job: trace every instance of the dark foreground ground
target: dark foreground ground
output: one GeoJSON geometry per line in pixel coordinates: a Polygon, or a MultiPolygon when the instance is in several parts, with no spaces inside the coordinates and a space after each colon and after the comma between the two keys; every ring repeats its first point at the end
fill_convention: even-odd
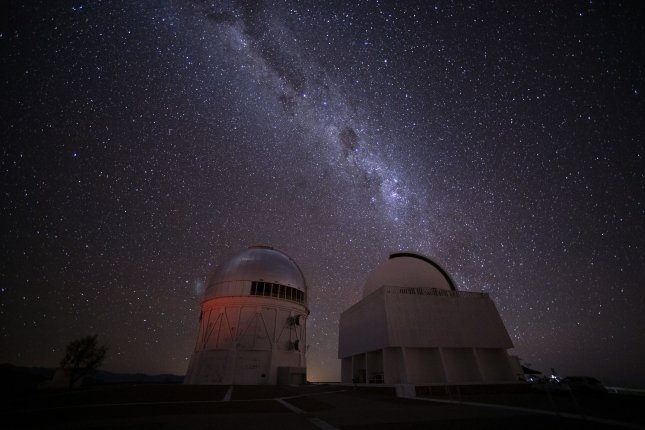
{"type": "Polygon", "coordinates": [[[396,398],[394,388],[361,388],[336,385],[310,385],[302,387],[236,386],[193,386],[169,384],[165,385],[110,385],[87,387],[72,391],[38,390],[16,395],[4,391],[0,411],[0,428],[7,429],[209,429],[238,429],[253,428],[282,429],[504,429],[508,428],[533,429],[561,428],[572,429],[645,428],[645,396],[611,394],[593,395],[536,392],[526,388],[515,388],[471,391],[464,389],[447,391],[418,388],[418,398],[396,398]]]}

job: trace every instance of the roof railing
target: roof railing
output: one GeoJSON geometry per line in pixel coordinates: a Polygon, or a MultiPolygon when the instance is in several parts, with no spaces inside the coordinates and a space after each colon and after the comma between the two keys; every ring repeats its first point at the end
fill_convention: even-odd
{"type": "Polygon", "coordinates": [[[425,295],[441,297],[467,297],[471,298],[484,297],[488,297],[488,293],[480,292],[458,291],[440,289],[432,287],[403,287],[391,285],[384,285],[386,292],[391,294],[394,293],[412,295],[425,295]]]}

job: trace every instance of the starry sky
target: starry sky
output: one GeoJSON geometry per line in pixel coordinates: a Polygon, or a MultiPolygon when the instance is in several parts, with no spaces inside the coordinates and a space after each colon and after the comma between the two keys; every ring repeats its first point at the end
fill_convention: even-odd
{"type": "Polygon", "coordinates": [[[200,300],[207,274],[233,254],[253,244],[268,244],[287,253],[299,264],[309,283],[308,377],[315,382],[339,380],[338,314],[361,298],[366,275],[396,250],[416,251],[435,259],[451,274],[460,290],[489,292],[495,301],[522,362],[547,373],[593,375],[610,384],[645,386],[645,168],[644,121],[645,13],[639,2],[597,1],[537,2],[399,1],[148,1],[11,1],[5,8],[0,29],[0,126],[2,191],[0,257],[0,361],[29,366],[57,366],[69,341],[94,332],[111,348],[103,368],[118,372],[185,373],[197,332],[200,300]]]}

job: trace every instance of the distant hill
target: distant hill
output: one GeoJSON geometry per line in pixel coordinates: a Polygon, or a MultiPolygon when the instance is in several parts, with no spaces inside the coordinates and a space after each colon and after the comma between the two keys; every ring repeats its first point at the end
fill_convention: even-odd
{"type": "MultiPolygon", "coordinates": [[[[0,386],[5,388],[16,389],[22,391],[34,389],[52,379],[56,370],[55,368],[26,367],[16,366],[9,363],[0,364],[0,386]]],[[[149,375],[141,373],[131,374],[121,373],[117,373],[101,370],[99,370],[84,379],[83,385],[115,384],[122,383],[155,384],[178,384],[183,382],[184,376],[169,374],[149,375]]]]}
{"type": "Polygon", "coordinates": [[[183,383],[184,375],[165,374],[151,375],[140,373],[133,374],[117,373],[99,370],[89,379],[96,383],[183,383]]]}

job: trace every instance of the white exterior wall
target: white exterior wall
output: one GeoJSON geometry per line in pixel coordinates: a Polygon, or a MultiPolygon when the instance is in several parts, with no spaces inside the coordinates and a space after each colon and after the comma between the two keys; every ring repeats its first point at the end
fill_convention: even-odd
{"type": "Polygon", "coordinates": [[[361,382],[369,382],[371,374],[382,371],[385,383],[410,383],[421,384],[446,383],[450,384],[515,381],[506,350],[513,346],[493,301],[485,294],[468,293],[418,288],[412,293],[407,289],[395,287],[382,287],[342,313],[340,318],[339,353],[343,363],[342,382],[350,382],[356,378],[361,382]]]}
{"type": "Polygon", "coordinates": [[[402,349],[390,347],[383,349],[384,367],[385,384],[399,384],[407,382],[407,374],[402,349]]]}
{"type": "Polygon", "coordinates": [[[278,367],[305,368],[306,332],[307,311],[304,305],[297,303],[269,297],[246,296],[244,297],[221,297],[208,300],[203,303],[197,342],[188,369],[185,382],[199,384],[277,384],[278,367]],[[293,316],[299,316],[298,324],[293,324],[293,316]],[[293,349],[297,340],[299,350],[293,349]]]}
{"type": "Polygon", "coordinates": [[[410,381],[427,384],[447,382],[444,366],[439,348],[406,348],[406,355],[410,381]]]}
{"type": "Polygon", "coordinates": [[[365,298],[340,315],[339,355],[341,358],[359,353],[363,353],[383,348],[389,343],[386,310],[383,303],[382,295],[379,290],[365,298]]]}
{"type": "Polygon", "coordinates": [[[446,375],[446,379],[448,383],[478,383],[483,381],[483,379],[475,356],[472,348],[444,348],[442,351],[446,375]]]}
{"type": "Polygon", "coordinates": [[[509,348],[513,346],[497,310],[489,296],[472,293],[439,292],[447,295],[401,294],[399,288],[385,287],[384,292],[384,305],[387,314],[388,344],[393,346],[426,347],[430,348],[441,347],[469,348],[474,347],[499,348],[509,348]]]}
{"type": "Polygon", "coordinates": [[[513,367],[513,363],[506,350],[500,349],[477,348],[475,350],[484,381],[500,381],[517,380],[519,375],[516,375],[513,367]]]}

